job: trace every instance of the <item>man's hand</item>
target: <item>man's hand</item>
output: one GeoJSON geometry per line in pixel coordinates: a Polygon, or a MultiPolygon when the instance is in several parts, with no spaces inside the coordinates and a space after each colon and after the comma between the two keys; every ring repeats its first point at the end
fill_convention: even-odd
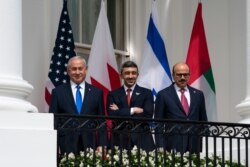
{"type": "Polygon", "coordinates": [[[143,113],[144,110],[141,108],[137,107],[133,107],[133,112],[134,114],[138,114],[143,113]]]}
{"type": "Polygon", "coordinates": [[[98,155],[102,155],[103,150],[104,152],[104,156],[106,156],[106,146],[102,147],[103,146],[99,146],[96,148],[96,152],[98,155]]]}
{"type": "Polygon", "coordinates": [[[112,110],[118,110],[119,109],[117,105],[114,103],[112,104],[111,104],[109,108],[112,110]]]}

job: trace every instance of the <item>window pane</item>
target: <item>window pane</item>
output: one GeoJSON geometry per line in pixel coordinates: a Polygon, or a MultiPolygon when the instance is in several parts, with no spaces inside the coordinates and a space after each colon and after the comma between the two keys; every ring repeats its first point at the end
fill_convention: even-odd
{"type": "Polygon", "coordinates": [[[92,44],[92,42],[95,30],[96,25],[100,10],[101,5],[101,1],[99,0],[82,0],[82,20],[81,18],[82,24],[82,34],[81,39],[82,37],[82,43],[91,44],[92,44]]]}
{"type": "MultiPolygon", "coordinates": [[[[68,1],[68,8],[70,16],[74,37],[75,42],[78,42],[88,44],[92,44],[92,42],[95,30],[96,25],[100,10],[101,4],[101,0],[70,0],[72,1],[68,1]]],[[[115,49],[124,50],[124,38],[124,26],[124,17],[124,8],[125,4],[124,0],[106,0],[107,4],[107,14],[109,22],[112,39],[114,46],[115,49]]]]}
{"type": "Polygon", "coordinates": [[[79,29],[80,25],[79,18],[80,14],[79,16],[79,2],[80,4],[79,0],[70,0],[72,1],[68,1],[68,10],[71,24],[74,38],[75,43],[76,42],[80,42],[79,29]]]}
{"type": "Polygon", "coordinates": [[[124,29],[125,28],[124,21],[125,23],[124,16],[124,11],[125,1],[123,0],[107,0],[107,14],[109,22],[111,34],[113,42],[115,48],[119,50],[124,50],[124,34],[125,36],[124,29]]]}

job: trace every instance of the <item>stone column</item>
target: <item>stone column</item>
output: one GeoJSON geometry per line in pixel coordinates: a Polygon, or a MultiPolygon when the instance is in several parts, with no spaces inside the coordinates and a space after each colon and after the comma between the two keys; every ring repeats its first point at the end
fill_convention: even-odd
{"type": "Polygon", "coordinates": [[[250,123],[250,1],[248,0],[246,2],[246,38],[247,36],[246,43],[246,71],[247,69],[246,73],[247,77],[246,75],[246,97],[241,103],[236,106],[236,110],[240,115],[242,118],[243,119],[239,122],[242,123],[250,123]]]}
{"type": "Polygon", "coordinates": [[[0,124],[0,167],[8,166],[12,167],[16,166],[31,167],[57,167],[57,161],[56,155],[57,145],[57,133],[54,129],[54,122],[53,114],[37,113],[37,108],[27,101],[26,99],[30,94],[33,88],[30,84],[23,80],[22,75],[22,4],[23,0],[2,0],[0,6],[0,52],[0,124]]]}
{"type": "Polygon", "coordinates": [[[29,96],[33,89],[33,87],[22,78],[22,5],[22,0],[7,0],[1,1],[0,10],[0,18],[1,22],[0,29],[0,34],[1,38],[0,43],[0,52],[1,50],[0,59],[0,112],[4,111],[31,112],[37,112],[37,108],[27,101],[25,99],[29,96]]]}

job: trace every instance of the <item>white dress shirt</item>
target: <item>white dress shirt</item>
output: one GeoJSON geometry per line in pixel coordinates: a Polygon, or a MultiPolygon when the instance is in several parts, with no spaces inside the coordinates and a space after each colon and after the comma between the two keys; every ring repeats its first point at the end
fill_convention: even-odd
{"type": "MultiPolygon", "coordinates": [[[[185,91],[184,94],[187,99],[188,103],[189,107],[190,105],[190,100],[191,102],[190,97],[190,93],[188,87],[186,87],[188,86],[184,87],[185,91]]],[[[179,99],[181,102],[181,91],[180,93],[181,88],[179,88],[175,83],[174,86],[179,99]]]]}
{"type": "MultiPolygon", "coordinates": [[[[72,91],[75,103],[76,101],[76,95],[77,87],[76,89],[77,84],[71,81],[70,82],[72,91]]],[[[80,84],[78,85],[81,87],[80,91],[81,93],[82,99],[83,101],[85,90],[85,81],[80,84]]]]}

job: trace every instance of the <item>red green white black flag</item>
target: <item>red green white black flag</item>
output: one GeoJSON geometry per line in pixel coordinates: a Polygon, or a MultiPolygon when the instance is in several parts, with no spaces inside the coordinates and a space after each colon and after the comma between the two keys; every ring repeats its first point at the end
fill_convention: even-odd
{"type": "Polygon", "coordinates": [[[186,62],[189,65],[191,74],[189,82],[189,85],[203,91],[205,97],[207,114],[209,122],[210,121],[216,121],[217,119],[216,95],[215,86],[212,69],[210,61],[206,38],[203,21],[202,14],[202,4],[200,3],[199,2],[195,18],[192,32],[188,51],[187,55],[186,62]]]}

